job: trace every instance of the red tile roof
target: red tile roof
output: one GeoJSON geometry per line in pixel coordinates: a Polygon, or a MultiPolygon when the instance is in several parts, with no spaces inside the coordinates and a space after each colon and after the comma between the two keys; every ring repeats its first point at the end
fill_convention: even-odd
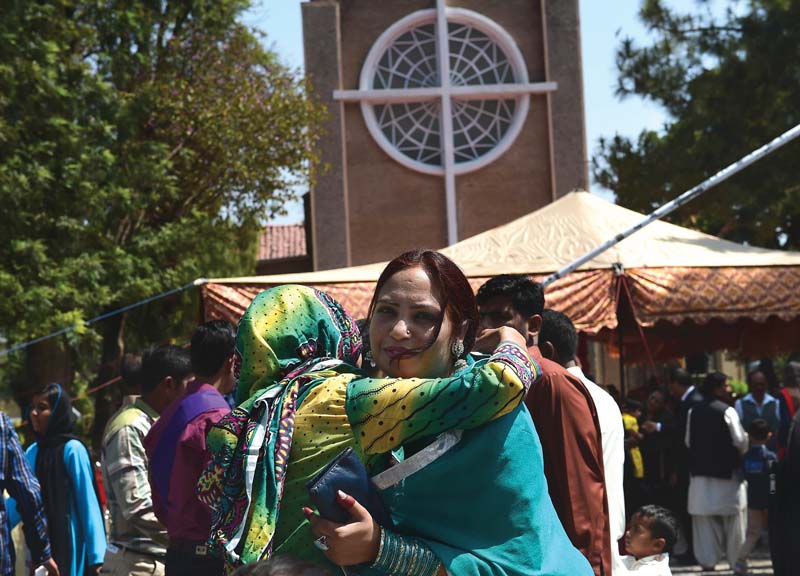
{"type": "Polygon", "coordinates": [[[303,256],[307,254],[305,226],[301,224],[280,225],[267,225],[259,237],[258,252],[258,260],[272,260],[303,256]]]}

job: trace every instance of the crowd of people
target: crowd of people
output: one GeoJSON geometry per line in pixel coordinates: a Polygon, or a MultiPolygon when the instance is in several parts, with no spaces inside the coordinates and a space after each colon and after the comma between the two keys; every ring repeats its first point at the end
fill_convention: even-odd
{"type": "Polygon", "coordinates": [[[672,371],[666,392],[659,389],[650,392],[645,406],[634,400],[625,400],[623,412],[626,432],[626,464],[625,473],[626,505],[630,508],[641,502],[656,503],[675,511],[682,528],[678,558],[685,563],[697,563],[709,571],[722,559],[727,559],[735,574],[748,574],[747,559],[759,540],[773,534],[772,556],[776,574],[781,574],[781,551],[786,549],[778,541],[790,532],[783,521],[785,510],[777,509],[775,522],[769,522],[769,511],[788,490],[779,495],[775,483],[790,465],[785,456],[800,393],[795,375],[800,365],[791,361],[787,366],[785,377],[775,396],[770,394],[766,371],[756,366],[747,375],[748,393],[734,401],[728,377],[718,371],[705,374],[695,384],[692,375],[679,367],[672,371]]]}
{"type": "Polygon", "coordinates": [[[749,393],[733,405],[727,377],[713,371],[697,383],[681,368],[673,370],[667,389],[651,389],[644,405],[630,399],[618,400],[582,370],[577,354],[578,333],[567,315],[546,308],[543,287],[525,276],[503,275],[490,279],[475,293],[459,268],[439,252],[418,250],[399,255],[380,274],[366,319],[357,322],[331,296],[312,288],[289,284],[258,293],[236,328],[224,321],[210,321],[196,328],[188,349],[163,344],[124,358],[122,384],[134,391],[106,424],[101,446],[101,482],[97,483],[89,451],[74,433],[75,416],[66,390],[54,383],[34,396],[26,414],[36,441],[24,453],[6,414],[0,420],[0,481],[10,497],[0,509],[0,576],[13,573],[14,557],[8,530],[22,521],[31,565],[48,574],[287,575],[463,575],[666,576],[673,550],[711,570],[724,557],[738,574],[747,574],[747,557],[767,529],[776,575],[789,575],[789,554],[800,538],[800,426],[798,365],[790,364],[780,392],[771,396],[765,374],[757,369],[748,375],[749,393]]]}

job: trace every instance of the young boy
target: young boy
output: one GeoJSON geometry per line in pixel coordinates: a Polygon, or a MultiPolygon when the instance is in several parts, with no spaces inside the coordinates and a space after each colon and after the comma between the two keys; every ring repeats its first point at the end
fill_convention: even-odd
{"type": "Polygon", "coordinates": [[[625,402],[622,412],[623,425],[625,432],[625,446],[630,458],[633,478],[642,479],[644,476],[644,471],[643,462],[640,449],[638,445],[644,436],[639,431],[638,421],[642,414],[642,406],[640,402],[628,399],[625,402]]]}
{"type": "Polygon", "coordinates": [[[666,509],[652,504],[639,508],[632,518],[631,523],[625,537],[625,544],[629,555],[622,557],[622,561],[628,572],[634,573],[638,576],[671,576],[671,571],[669,567],[669,553],[676,542],[678,530],[676,518],[666,509]]]}
{"type": "Polygon", "coordinates": [[[777,457],[775,453],[767,449],[766,445],[772,436],[768,422],[763,419],[754,419],[751,424],[749,430],[750,448],[744,457],[743,468],[744,474],[748,484],[748,518],[746,539],[739,553],[738,560],[734,567],[734,574],[741,575],[747,574],[747,559],[761,536],[762,531],[768,527],[768,508],[770,488],[770,470],[773,463],[777,461],[777,457]]]}

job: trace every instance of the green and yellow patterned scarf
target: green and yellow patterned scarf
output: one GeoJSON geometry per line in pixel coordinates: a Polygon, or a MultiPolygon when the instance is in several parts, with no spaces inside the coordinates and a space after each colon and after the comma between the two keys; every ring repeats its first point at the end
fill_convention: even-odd
{"type": "Polygon", "coordinates": [[[240,321],[237,333],[236,351],[239,363],[237,408],[212,428],[207,437],[207,445],[212,457],[198,484],[198,497],[212,509],[212,527],[210,543],[225,559],[228,567],[270,557],[291,445],[297,399],[305,386],[342,372],[353,371],[361,349],[361,338],[355,322],[338,303],[323,292],[305,286],[287,285],[272,288],[257,295],[240,321]]]}

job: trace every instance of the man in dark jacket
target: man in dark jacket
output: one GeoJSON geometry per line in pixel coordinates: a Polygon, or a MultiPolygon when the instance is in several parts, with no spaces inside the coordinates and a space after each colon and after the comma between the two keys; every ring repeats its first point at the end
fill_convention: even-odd
{"type": "Polygon", "coordinates": [[[674,368],[671,373],[668,387],[674,402],[676,419],[676,425],[673,429],[675,436],[673,443],[673,459],[674,473],[670,481],[674,488],[674,498],[673,511],[679,520],[682,536],[681,541],[685,543],[686,547],[677,557],[682,564],[695,564],[692,541],[693,539],[691,518],[688,512],[689,471],[688,458],[688,451],[685,444],[685,437],[687,417],[690,410],[703,401],[703,397],[699,390],[693,384],[691,375],[685,370],[681,368],[674,368]]]}

